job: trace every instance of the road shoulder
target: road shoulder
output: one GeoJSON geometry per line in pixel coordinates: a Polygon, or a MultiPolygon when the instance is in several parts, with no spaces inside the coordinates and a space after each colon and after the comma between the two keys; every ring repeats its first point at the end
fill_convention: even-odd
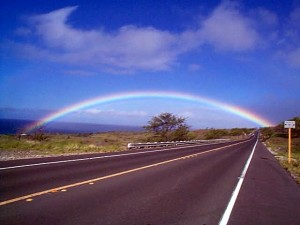
{"type": "Polygon", "coordinates": [[[300,189],[299,187],[287,171],[282,168],[278,162],[262,143],[258,143],[256,150],[244,182],[238,197],[228,224],[274,224],[272,225],[281,224],[299,224],[300,218],[300,189]]]}

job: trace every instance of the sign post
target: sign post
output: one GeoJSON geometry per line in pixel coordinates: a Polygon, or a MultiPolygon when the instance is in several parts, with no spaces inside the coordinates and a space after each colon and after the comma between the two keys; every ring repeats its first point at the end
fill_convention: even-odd
{"type": "Polygon", "coordinates": [[[288,161],[289,165],[291,161],[291,150],[292,152],[291,147],[291,129],[294,129],[295,127],[295,121],[285,121],[284,124],[284,128],[287,128],[288,130],[288,161]]]}

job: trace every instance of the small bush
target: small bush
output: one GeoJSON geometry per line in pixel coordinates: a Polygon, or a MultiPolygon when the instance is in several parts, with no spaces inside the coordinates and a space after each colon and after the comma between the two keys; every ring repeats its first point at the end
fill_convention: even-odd
{"type": "Polygon", "coordinates": [[[210,139],[218,139],[228,135],[228,131],[223,129],[210,129],[205,135],[205,139],[209,140],[210,139]]]}

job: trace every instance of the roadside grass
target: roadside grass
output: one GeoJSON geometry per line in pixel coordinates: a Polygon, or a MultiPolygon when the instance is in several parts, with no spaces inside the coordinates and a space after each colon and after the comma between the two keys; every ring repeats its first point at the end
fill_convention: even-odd
{"type": "Polygon", "coordinates": [[[20,139],[15,135],[0,135],[0,160],[19,158],[23,158],[45,156],[51,156],[69,154],[95,153],[98,152],[110,152],[127,150],[127,144],[130,142],[144,142],[147,138],[147,133],[143,132],[106,132],[104,133],[78,134],[45,134],[47,138],[41,141],[34,140],[30,137],[21,137],[20,139]]]}
{"type": "Polygon", "coordinates": [[[300,183],[300,138],[293,138],[292,141],[292,149],[291,162],[289,165],[288,160],[288,140],[287,138],[279,137],[272,137],[266,141],[266,146],[270,148],[275,154],[281,165],[288,171],[289,171],[294,178],[299,185],[300,183]]]}
{"type": "MultiPolygon", "coordinates": [[[[151,134],[144,132],[103,132],[101,133],[73,134],[50,134],[44,133],[31,136],[25,136],[19,137],[16,135],[0,135],[0,160],[5,160],[25,158],[39,157],[63,155],[107,152],[122,151],[127,150],[127,144],[131,143],[148,142],[151,138],[151,134]]],[[[206,133],[210,131],[209,129],[204,129],[202,130],[195,130],[190,132],[189,135],[191,139],[206,139],[206,133]]],[[[227,136],[222,138],[238,139],[245,138],[242,134],[241,136],[227,136]]]]}

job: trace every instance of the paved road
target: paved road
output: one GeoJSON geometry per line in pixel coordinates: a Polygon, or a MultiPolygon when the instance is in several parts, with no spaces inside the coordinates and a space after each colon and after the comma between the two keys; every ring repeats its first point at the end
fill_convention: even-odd
{"type": "MultiPolygon", "coordinates": [[[[218,224],[226,209],[239,180],[241,174],[249,157],[253,151],[256,140],[254,136],[252,139],[239,143],[196,146],[147,152],[143,151],[126,152],[119,155],[113,154],[88,155],[77,157],[51,158],[47,159],[0,162],[0,182],[0,224],[116,224],[141,225],[180,224],[184,225],[195,224],[218,224]]],[[[243,184],[227,224],[299,224],[300,198],[300,192],[298,187],[288,174],[284,171],[262,145],[258,143],[243,184]]]]}
{"type": "Polygon", "coordinates": [[[262,143],[258,143],[253,159],[242,188],[239,195],[229,222],[230,225],[251,224],[262,225],[266,224],[279,225],[300,225],[300,188],[294,181],[288,172],[284,170],[270,152],[266,149],[262,143]]]}

